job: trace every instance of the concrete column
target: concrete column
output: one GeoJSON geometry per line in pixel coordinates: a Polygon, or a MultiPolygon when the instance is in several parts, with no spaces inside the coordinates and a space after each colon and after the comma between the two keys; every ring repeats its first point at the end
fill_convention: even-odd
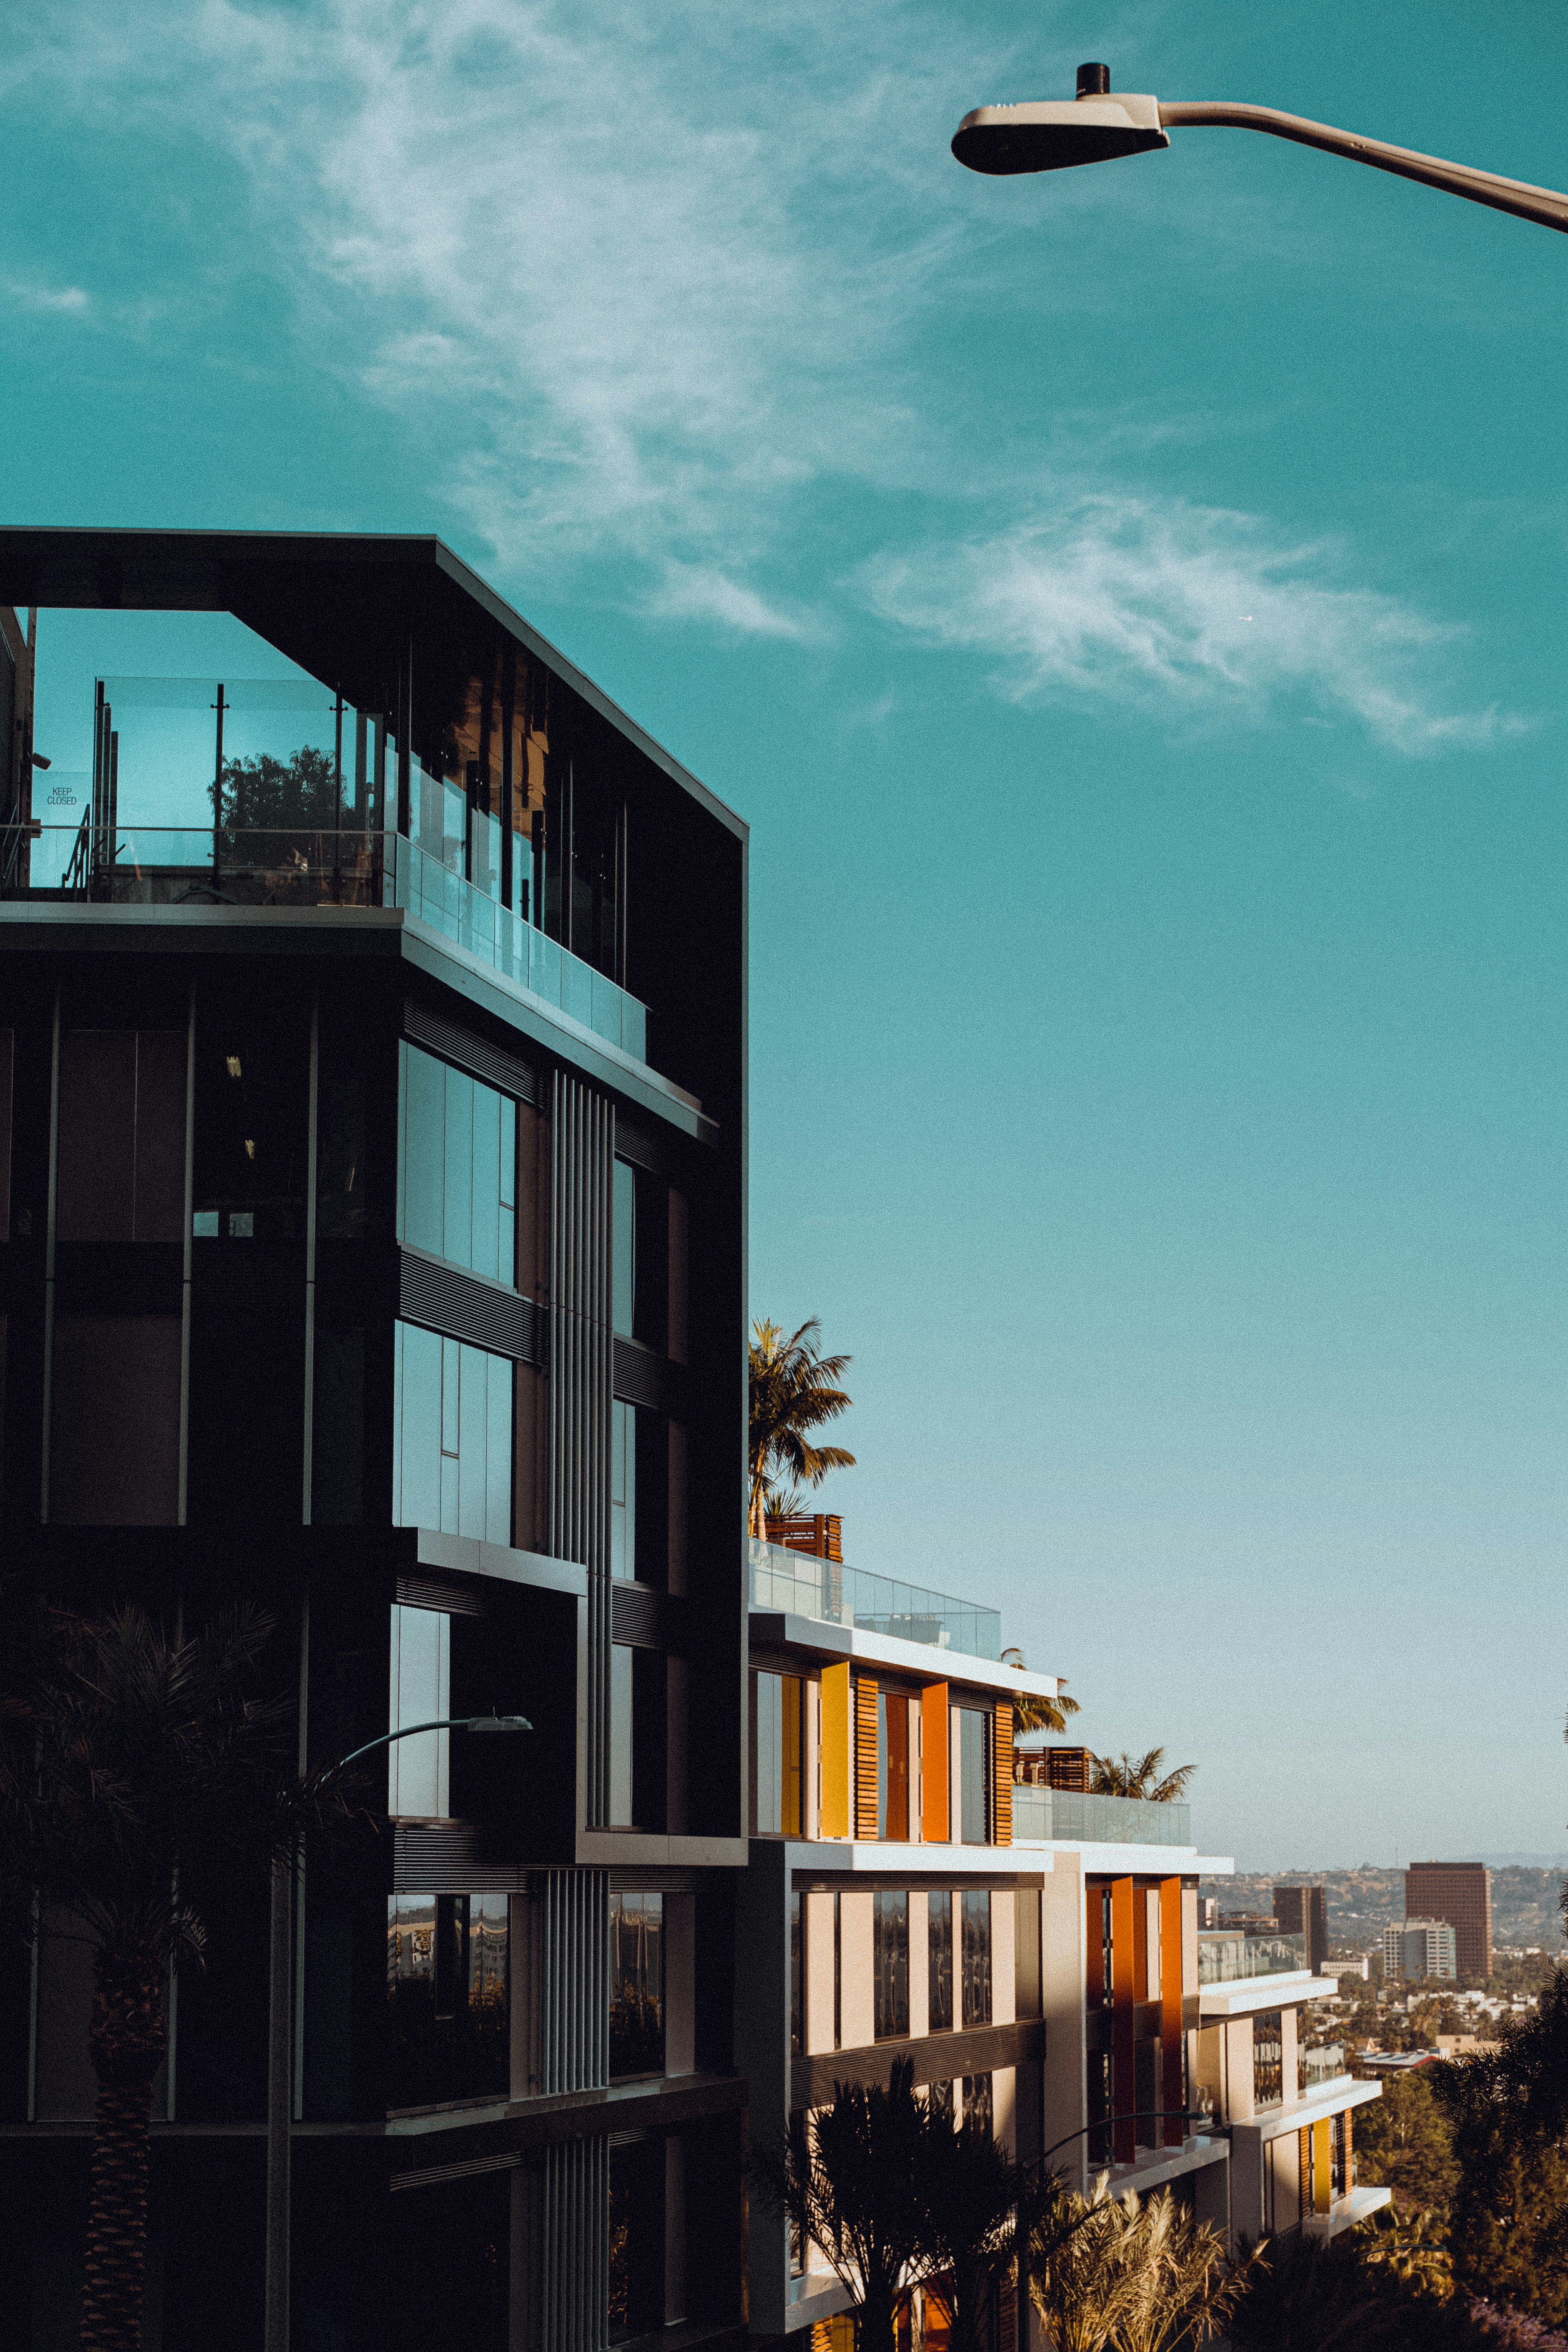
{"type": "Polygon", "coordinates": [[[808,2055],[829,2052],[834,2048],[834,1897],[831,1893],[813,1892],[804,1897],[805,1948],[805,2045],[808,2055]]]}
{"type": "Polygon", "coordinates": [[[1281,2067],[1282,2100],[1288,2104],[1294,2102],[1300,2095],[1299,2060],[1299,2031],[1300,2011],[1289,2006],[1281,2011],[1281,2067]]]}
{"type": "Polygon", "coordinates": [[[1013,2023],[1016,2018],[1016,1996],[1015,1893],[1011,1890],[995,1890],[991,1896],[992,1951],[992,2023],[998,2025],[1013,2023]]]}
{"type": "Polygon", "coordinates": [[[875,2040],[875,2004],[873,1944],[873,1897],[870,1892],[845,1891],[840,1897],[841,2001],[841,2039],[845,2049],[871,2045],[875,2040]]]}
{"type": "Polygon", "coordinates": [[[910,2032],[912,2037],[929,2033],[929,1914],[926,1892],[922,1889],[909,1894],[909,2005],[910,2032]]]}
{"type": "Polygon", "coordinates": [[[993,2137],[997,2144],[1005,2147],[1009,2157],[1016,2156],[1016,2075],[1014,2067],[994,2070],[992,2078],[993,2098],[993,2137]]]}
{"type": "Polygon", "coordinates": [[[1226,2020],[1222,2028],[1226,2040],[1226,2065],[1225,2072],[1226,2100],[1224,2120],[1232,2123],[1250,2119],[1255,2112],[1253,2061],[1253,2021],[1251,2015],[1226,2020]]]}
{"type": "MultiPolygon", "coordinates": [[[[1047,2026],[1041,2145],[1043,2150],[1082,2128],[1087,2120],[1086,2024],[1084,1989],[1084,1958],[1086,1945],[1086,1897],[1080,1858],[1077,1854],[1058,1853],[1053,1870],[1044,1877],[1042,1902],[1042,2009],[1047,2026]]],[[[1064,2171],[1068,2185],[1082,2189],[1087,2180],[1084,2139],[1078,2138],[1060,2149],[1052,2162],[1064,2171]]]]}

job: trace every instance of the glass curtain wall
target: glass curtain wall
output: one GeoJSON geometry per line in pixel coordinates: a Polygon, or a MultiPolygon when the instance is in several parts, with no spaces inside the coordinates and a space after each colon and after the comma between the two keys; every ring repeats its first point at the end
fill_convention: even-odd
{"type": "Polygon", "coordinates": [[[965,2029],[990,2024],[992,2012],[992,1934],[991,1896],[988,1891],[965,1890],[962,1896],[962,1950],[963,2023],[965,2029]]]}
{"type": "Polygon", "coordinates": [[[395,1326],[394,1525],[425,1527],[503,1544],[511,1542],[513,1364],[503,1358],[400,1320],[395,1326]]]}
{"type": "Polygon", "coordinates": [[[953,1897],[951,1892],[928,1892],[928,2026],[931,2032],[950,2031],[953,2024],[953,1897]]]}
{"type": "Polygon", "coordinates": [[[875,2032],[877,2040],[907,2037],[909,2031],[909,1897],[907,1892],[882,1889],[875,1893],[873,1919],[874,1939],[875,2032]]]}
{"type": "Polygon", "coordinates": [[[800,1678],[759,1671],[755,1676],[756,1777],[756,1834],[802,1835],[802,1760],[803,1685],[800,1678]]]}
{"type": "Polygon", "coordinates": [[[509,1097],[403,1040],[400,1044],[396,1232],[400,1242],[506,1286],[515,1285],[517,1175],[516,1106],[509,1097]]]}
{"type": "Polygon", "coordinates": [[[389,2108],[421,2107],[456,2099],[504,2095],[510,2087],[508,1959],[508,1896],[492,1894],[396,1894],[388,1898],[387,1990],[391,2029],[389,2108]]]}
{"type": "Polygon", "coordinates": [[[663,2074],[665,2053],[663,1895],[656,1892],[627,1892],[610,1895],[610,1980],[609,2071],[612,2079],[663,2074]]]}

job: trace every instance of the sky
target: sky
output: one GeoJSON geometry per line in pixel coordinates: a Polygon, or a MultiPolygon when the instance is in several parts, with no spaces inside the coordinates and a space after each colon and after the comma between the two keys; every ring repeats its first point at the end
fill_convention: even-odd
{"type": "MultiPolygon", "coordinates": [[[[1568,26],[1547,0],[1107,5],[942,0],[575,0],[39,2],[10,12],[0,54],[0,519],[22,522],[438,531],[752,824],[752,1307],[851,1353],[853,1469],[823,1488],[854,1563],[997,1607],[1030,1666],[1068,1675],[1089,1745],[1190,1760],[1199,1846],[1257,1869],[1568,1849],[1564,1160],[1568,245],[1559,235],[1275,140],[1181,130],[1167,152],[1074,173],[997,183],[959,170],[946,142],[974,103],[1071,94],[1079,60],[1106,59],[1116,89],[1261,101],[1547,185],[1568,185],[1568,26]]],[[[186,668],[142,616],[126,616],[110,667],[186,668]]],[[[45,615],[41,676],[50,691],[82,641],[45,615]]]]}

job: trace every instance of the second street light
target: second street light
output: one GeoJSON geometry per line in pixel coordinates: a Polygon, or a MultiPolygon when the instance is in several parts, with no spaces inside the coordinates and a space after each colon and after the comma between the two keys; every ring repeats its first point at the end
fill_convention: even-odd
{"type": "Polygon", "coordinates": [[[1168,148],[1171,129],[1208,126],[1254,130],[1322,150],[1559,230],[1568,231],[1568,194],[1393,145],[1265,106],[1224,100],[1163,101],[1152,95],[1113,92],[1107,66],[1091,62],[1079,68],[1077,99],[979,107],[965,116],[951,143],[953,156],[967,168],[990,177],[1038,173],[1168,148]]]}

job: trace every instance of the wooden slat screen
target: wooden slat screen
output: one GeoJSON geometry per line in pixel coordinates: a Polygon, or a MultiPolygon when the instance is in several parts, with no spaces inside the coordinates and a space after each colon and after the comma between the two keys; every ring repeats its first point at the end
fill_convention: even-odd
{"type": "Polygon", "coordinates": [[[858,1840],[876,1840],[879,1834],[878,1777],[879,1748],[878,1731],[878,1685],[872,1680],[858,1679],[855,1687],[855,1833],[858,1840]]]}
{"type": "Polygon", "coordinates": [[[769,1516],[764,1522],[766,1541],[842,1564],[842,1520],[840,1515],[819,1514],[782,1517],[769,1516]]]}
{"type": "Polygon", "coordinates": [[[1013,1841],[1014,1711],[1011,1704],[1002,1701],[995,1706],[993,1719],[994,1753],[992,1776],[994,1843],[1009,1846],[1013,1841]]]}

